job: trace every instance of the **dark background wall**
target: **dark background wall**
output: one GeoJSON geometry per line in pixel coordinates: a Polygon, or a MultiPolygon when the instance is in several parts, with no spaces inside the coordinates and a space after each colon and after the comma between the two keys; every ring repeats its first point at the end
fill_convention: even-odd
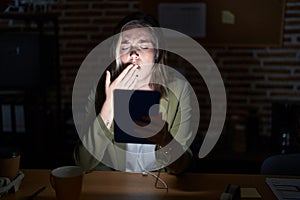
{"type": "MultiPolygon", "coordinates": [[[[265,47],[253,48],[224,47],[212,48],[206,48],[218,66],[225,84],[228,100],[228,119],[233,116],[237,116],[241,120],[245,119],[249,113],[249,109],[254,109],[259,119],[260,127],[259,134],[265,136],[271,136],[271,114],[272,103],[276,101],[299,100],[300,96],[300,49],[300,8],[299,1],[291,1],[287,0],[286,4],[284,20],[283,41],[282,47],[276,48],[265,47]]],[[[138,11],[140,6],[140,1],[73,1],[69,0],[52,6],[51,10],[59,15],[60,35],[61,69],[62,89],[63,103],[70,103],[71,98],[72,86],[76,73],[82,61],[92,48],[111,35],[114,26],[122,17],[131,12],[138,11]]],[[[185,72],[189,77],[189,71],[185,72]]]]}
{"type": "MultiPolygon", "coordinates": [[[[239,155],[246,146],[233,145],[234,141],[240,144],[249,145],[243,138],[250,130],[250,134],[255,136],[254,141],[250,144],[252,149],[258,150],[262,152],[269,147],[272,133],[272,105],[277,102],[287,102],[298,103],[300,99],[300,0],[286,0],[283,35],[282,39],[283,43],[281,47],[229,47],[225,46],[221,47],[204,47],[211,56],[218,67],[221,73],[226,89],[228,103],[226,123],[224,129],[224,133],[216,148],[217,149],[225,150],[224,154],[232,154],[228,152],[234,152],[239,155]],[[238,132],[242,130],[242,137],[237,136],[233,136],[232,132],[238,132]]],[[[59,46],[60,66],[59,71],[61,88],[60,89],[62,111],[70,112],[72,89],[76,74],[82,62],[89,52],[97,45],[107,38],[112,35],[113,29],[117,22],[126,15],[135,11],[139,11],[140,5],[140,1],[100,0],[61,0],[49,6],[47,13],[58,15],[59,33],[59,46]]],[[[203,86],[199,83],[199,87],[197,84],[198,79],[194,77],[193,71],[186,67],[185,74],[193,83],[194,87],[200,91],[203,86]]],[[[296,135],[294,141],[299,140],[300,131],[297,128],[299,123],[296,119],[296,135]]],[[[1,21],[1,26],[5,26],[6,21],[1,21]]],[[[235,159],[245,159],[246,156],[242,156],[235,159]]],[[[2,3],[1,7],[5,7],[6,3],[2,3]]],[[[205,132],[205,125],[202,130],[205,132]]],[[[267,154],[263,154],[261,159],[267,154]]],[[[12,1],[3,1],[7,3],[12,1]]]]}
{"type": "MultiPolygon", "coordinates": [[[[218,66],[224,80],[228,97],[228,110],[230,113],[244,117],[247,113],[247,108],[252,107],[256,107],[262,123],[261,130],[261,134],[265,135],[269,135],[271,131],[271,105],[272,101],[281,100],[298,100],[300,97],[300,85],[299,81],[300,75],[300,20],[300,8],[299,1],[287,1],[284,22],[283,46],[279,48],[230,48],[226,47],[214,48],[206,48],[218,66]]],[[[139,10],[139,1],[88,1],[66,0],[52,6],[51,11],[58,14],[59,18],[60,33],[60,38],[59,42],[60,46],[61,66],[61,77],[63,104],[71,102],[71,95],[74,78],[81,63],[87,54],[98,44],[112,34],[113,28],[118,21],[128,13],[139,10]]]]}

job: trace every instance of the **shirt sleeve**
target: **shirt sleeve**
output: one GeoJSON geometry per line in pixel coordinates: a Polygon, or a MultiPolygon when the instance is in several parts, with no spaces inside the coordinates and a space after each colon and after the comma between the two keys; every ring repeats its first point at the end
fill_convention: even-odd
{"type": "MultiPolygon", "coordinates": [[[[172,88],[170,84],[171,91],[172,90],[169,95],[169,104],[167,121],[169,124],[169,131],[175,139],[174,145],[171,147],[170,151],[176,150],[177,151],[182,151],[182,155],[176,160],[172,163],[167,166],[166,168],[169,172],[174,174],[178,174],[182,173],[186,171],[190,165],[193,157],[192,152],[189,147],[192,142],[194,134],[192,128],[192,119],[191,94],[190,95],[191,89],[189,85],[183,81],[180,81],[175,83],[172,88]]],[[[172,156],[172,152],[161,152],[167,154],[172,156]]],[[[165,157],[165,155],[157,155],[158,157],[161,156],[165,157]]]]}
{"type": "Polygon", "coordinates": [[[80,137],[81,141],[76,146],[74,152],[74,159],[76,164],[82,167],[87,171],[93,170],[100,162],[104,155],[109,144],[112,143],[113,137],[112,133],[105,125],[101,117],[94,112],[92,112],[94,108],[95,102],[95,90],[93,90],[88,98],[88,103],[85,110],[85,122],[82,127],[80,137]]]}

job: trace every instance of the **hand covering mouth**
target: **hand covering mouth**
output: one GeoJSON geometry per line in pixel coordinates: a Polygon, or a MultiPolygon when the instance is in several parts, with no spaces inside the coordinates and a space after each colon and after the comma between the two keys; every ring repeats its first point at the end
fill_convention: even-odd
{"type": "Polygon", "coordinates": [[[125,64],[124,63],[124,68],[125,68],[130,65],[133,64],[134,65],[138,65],[137,69],[141,69],[141,66],[139,65],[135,62],[129,62],[125,64]]]}

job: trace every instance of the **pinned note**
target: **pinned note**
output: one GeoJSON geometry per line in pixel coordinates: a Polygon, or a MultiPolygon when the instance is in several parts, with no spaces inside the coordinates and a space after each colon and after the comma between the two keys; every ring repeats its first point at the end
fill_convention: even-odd
{"type": "Polygon", "coordinates": [[[235,24],[235,15],[231,12],[227,10],[223,10],[222,13],[222,23],[227,24],[235,24]]]}
{"type": "Polygon", "coordinates": [[[259,193],[256,188],[241,188],[241,198],[253,198],[257,199],[258,198],[262,198],[260,194],[259,193]]]}

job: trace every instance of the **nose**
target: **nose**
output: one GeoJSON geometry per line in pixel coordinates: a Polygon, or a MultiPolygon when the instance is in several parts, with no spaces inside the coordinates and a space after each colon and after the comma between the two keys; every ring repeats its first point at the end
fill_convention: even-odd
{"type": "Polygon", "coordinates": [[[130,51],[130,59],[133,64],[136,60],[140,59],[139,58],[139,53],[135,50],[137,49],[134,49],[130,51]]]}

